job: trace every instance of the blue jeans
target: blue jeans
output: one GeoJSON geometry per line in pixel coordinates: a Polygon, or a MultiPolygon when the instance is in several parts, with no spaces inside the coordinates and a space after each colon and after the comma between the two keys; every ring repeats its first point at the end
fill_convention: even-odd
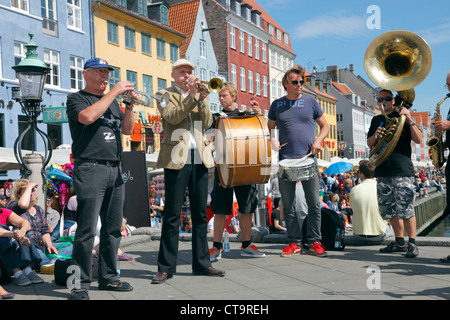
{"type": "MultiPolygon", "coordinates": [[[[60,250],[60,248],[63,243],[53,243],[54,247],[57,249],[59,255],[69,256],[72,257],[73,245],[67,245],[63,247],[60,250]]],[[[47,255],[43,252],[41,250],[37,249],[38,252],[42,260],[40,264],[38,265],[41,266],[47,264],[48,264],[51,262],[52,258],[47,257],[47,255]]]]}
{"type": "Polygon", "coordinates": [[[39,266],[41,261],[41,257],[39,251],[32,242],[30,247],[20,245],[17,251],[15,245],[8,246],[7,242],[10,242],[10,238],[0,238],[0,242],[2,242],[2,248],[0,251],[0,257],[5,268],[8,273],[12,273],[13,270],[17,268],[22,269],[30,265],[33,269],[39,266]]]}
{"type": "MultiPolygon", "coordinates": [[[[53,243],[54,242],[60,237],[60,222],[59,220],[51,235],[51,239],[53,243]]],[[[75,221],[71,220],[64,220],[64,229],[70,228],[72,226],[76,223],[75,221]]]]}
{"type": "MultiPolygon", "coordinates": [[[[279,188],[282,198],[283,211],[285,219],[289,243],[295,243],[300,244],[302,241],[302,234],[301,230],[303,221],[305,217],[300,205],[296,203],[296,189],[297,181],[290,181],[279,178],[279,188]]],[[[315,242],[321,242],[321,214],[319,192],[319,174],[309,180],[302,181],[301,184],[303,188],[307,206],[308,223],[307,224],[307,239],[308,245],[312,245],[315,242]]]]}

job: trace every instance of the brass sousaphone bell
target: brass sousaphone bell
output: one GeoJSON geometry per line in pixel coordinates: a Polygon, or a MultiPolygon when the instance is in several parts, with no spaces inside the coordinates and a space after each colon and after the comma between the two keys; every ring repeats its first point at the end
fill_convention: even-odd
{"type": "MultiPolygon", "coordinates": [[[[402,101],[400,107],[410,107],[415,98],[415,93],[414,88],[425,79],[431,69],[432,61],[432,56],[430,48],[424,39],[416,34],[408,31],[398,30],[385,33],[377,37],[368,47],[364,56],[364,68],[369,78],[380,88],[398,92],[396,99],[402,101]]],[[[371,149],[369,156],[369,160],[376,166],[381,165],[391,154],[396,146],[407,117],[403,115],[398,118],[388,118],[382,109],[382,111],[386,118],[386,124],[385,133],[382,137],[378,137],[377,142],[371,149]]]]}

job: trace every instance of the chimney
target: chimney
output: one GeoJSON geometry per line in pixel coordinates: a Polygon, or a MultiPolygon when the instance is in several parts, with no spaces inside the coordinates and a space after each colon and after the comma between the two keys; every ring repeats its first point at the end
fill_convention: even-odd
{"type": "Polygon", "coordinates": [[[349,66],[351,72],[354,73],[354,66],[355,65],[351,64],[349,66]]]}
{"type": "Polygon", "coordinates": [[[318,80],[319,84],[319,90],[320,92],[324,92],[323,87],[323,80],[321,79],[318,80]]]}
{"type": "Polygon", "coordinates": [[[327,66],[327,76],[331,78],[332,81],[336,81],[337,83],[341,82],[339,80],[339,69],[337,65],[333,66],[327,66]]]}

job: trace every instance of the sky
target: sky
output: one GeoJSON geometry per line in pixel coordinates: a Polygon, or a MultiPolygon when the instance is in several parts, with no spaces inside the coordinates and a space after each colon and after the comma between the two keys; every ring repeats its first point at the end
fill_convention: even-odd
{"type": "MultiPolygon", "coordinates": [[[[341,68],[349,68],[350,63],[354,65],[354,73],[361,76],[373,86],[378,87],[367,75],[363,63],[365,51],[373,40],[380,35],[392,30],[406,30],[417,34],[427,42],[431,50],[433,59],[431,68],[427,77],[414,88],[416,97],[412,107],[418,112],[429,112],[433,118],[437,104],[448,92],[445,86],[447,74],[450,69],[450,0],[430,0],[426,1],[410,0],[324,0],[320,1],[302,0],[257,0],[258,4],[289,34],[293,50],[296,55],[295,63],[305,67],[310,73],[316,65],[319,71],[326,71],[327,66],[337,65],[341,68]]],[[[450,106],[450,98],[441,105],[440,115],[445,118],[450,106]]]]}

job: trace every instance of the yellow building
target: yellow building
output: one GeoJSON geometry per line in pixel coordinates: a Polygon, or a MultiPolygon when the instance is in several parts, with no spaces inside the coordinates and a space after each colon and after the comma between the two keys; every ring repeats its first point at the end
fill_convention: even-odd
{"type": "MultiPolygon", "coordinates": [[[[165,2],[150,6],[136,1],[136,7],[128,10],[112,1],[95,1],[92,7],[94,19],[94,29],[95,56],[105,59],[115,70],[111,72],[110,81],[110,88],[120,81],[128,81],[134,83],[137,90],[153,94],[160,89],[172,86],[171,66],[179,57],[179,47],[185,41],[186,36],[168,27],[168,8],[165,2]],[[151,13],[155,15],[153,20],[146,17],[151,13]]],[[[148,153],[160,150],[160,134],[156,133],[158,125],[154,125],[158,120],[158,114],[155,99],[150,99],[149,106],[135,104],[135,125],[133,134],[129,136],[123,136],[123,149],[129,151],[144,150],[148,153]]],[[[125,7],[128,1],[124,1],[125,7]]]]}
{"type": "MultiPolygon", "coordinates": [[[[338,145],[337,146],[336,115],[336,103],[338,99],[328,92],[328,84],[320,80],[316,81],[314,75],[313,77],[308,72],[305,76],[305,85],[303,91],[304,94],[315,98],[319,104],[324,113],[326,121],[329,125],[330,129],[329,133],[322,143],[322,149],[319,153],[317,158],[328,161],[337,155],[338,145]]],[[[317,131],[317,135],[320,129],[318,126],[317,131]]]]}

